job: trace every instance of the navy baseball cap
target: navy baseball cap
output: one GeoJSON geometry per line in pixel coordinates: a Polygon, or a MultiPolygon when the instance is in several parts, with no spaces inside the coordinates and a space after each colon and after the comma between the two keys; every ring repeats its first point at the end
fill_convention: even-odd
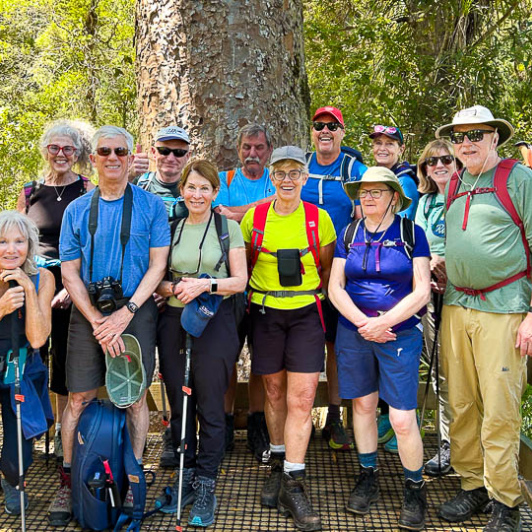
{"type": "Polygon", "coordinates": [[[404,140],[403,135],[401,131],[398,127],[394,126],[375,125],[372,132],[369,135],[370,138],[373,139],[381,135],[385,135],[394,140],[398,141],[400,145],[404,144],[404,140]]]}

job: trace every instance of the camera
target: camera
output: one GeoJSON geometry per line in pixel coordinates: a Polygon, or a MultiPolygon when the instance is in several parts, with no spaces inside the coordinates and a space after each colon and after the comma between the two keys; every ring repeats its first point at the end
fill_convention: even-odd
{"type": "Polygon", "coordinates": [[[103,278],[102,281],[93,282],[89,284],[88,291],[91,302],[102,314],[109,314],[117,309],[117,300],[123,299],[123,293],[121,283],[112,277],[108,276],[103,278]]]}

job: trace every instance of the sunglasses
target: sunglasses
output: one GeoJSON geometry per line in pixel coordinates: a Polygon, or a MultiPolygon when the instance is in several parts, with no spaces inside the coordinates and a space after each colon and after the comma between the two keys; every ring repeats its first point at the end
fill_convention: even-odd
{"type": "Polygon", "coordinates": [[[334,132],[338,130],[339,128],[343,130],[343,126],[340,123],[336,122],[332,122],[328,123],[324,122],[313,122],[313,129],[316,131],[321,131],[326,127],[327,127],[329,131],[334,132]]]}
{"type": "Polygon", "coordinates": [[[460,144],[464,142],[465,137],[466,135],[470,142],[479,142],[483,140],[485,134],[490,134],[495,133],[495,130],[487,130],[476,129],[465,132],[456,132],[454,131],[450,132],[450,141],[454,144],[460,144]]]}
{"type": "Polygon", "coordinates": [[[106,157],[110,156],[113,152],[119,157],[124,157],[128,155],[129,153],[129,149],[124,147],[120,147],[114,148],[107,147],[103,146],[105,147],[100,147],[96,149],[96,153],[101,156],[106,157]]]}
{"type": "Polygon", "coordinates": [[[436,156],[430,157],[425,160],[425,164],[428,166],[432,167],[437,165],[439,160],[440,161],[445,165],[450,165],[454,160],[454,156],[450,155],[446,155],[444,156],[436,156]]]}
{"type": "Polygon", "coordinates": [[[52,155],[56,155],[60,153],[62,151],[65,156],[67,157],[72,155],[76,152],[76,148],[73,146],[63,146],[63,147],[53,144],[51,144],[46,146],[48,153],[52,155]]]}
{"type": "Polygon", "coordinates": [[[282,171],[274,171],[272,175],[274,180],[281,182],[288,176],[288,178],[292,181],[297,181],[301,178],[302,170],[300,169],[295,169],[288,172],[289,173],[282,171]]]}
{"type": "Polygon", "coordinates": [[[176,158],[181,158],[185,156],[188,152],[188,150],[184,149],[173,149],[166,147],[155,147],[158,152],[158,153],[164,156],[169,156],[171,152],[176,158]]]}
{"type": "Polygon", "coordinates": [[[371,189],[369,190],[361,190],[358,195],[360,199],[363,199],[369,196],[374,199],[378,199],[381,198],[383,193],[386,192],[394,192],[388,189],[371,189]]]}

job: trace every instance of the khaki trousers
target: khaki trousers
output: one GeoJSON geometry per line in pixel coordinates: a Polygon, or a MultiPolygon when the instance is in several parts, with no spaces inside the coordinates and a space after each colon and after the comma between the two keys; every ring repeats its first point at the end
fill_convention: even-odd
{"type": "Polygon", "coordinates": [[[524,318],[524,314],[497,314],[459,307],[443,305],[441,339],[443,368],[448,380],[451,421],[450,431],[451,445],[451,464],[461,478],[461,485],[464,490],[470,490],[485,486],[491,497],[512,508],[523,501],[518,480],[518,460],[521,420],[520,411],[521,397],[526,381],[526,357],[521,358],[519,351],[514,347],[518,328],[524,318]]]}

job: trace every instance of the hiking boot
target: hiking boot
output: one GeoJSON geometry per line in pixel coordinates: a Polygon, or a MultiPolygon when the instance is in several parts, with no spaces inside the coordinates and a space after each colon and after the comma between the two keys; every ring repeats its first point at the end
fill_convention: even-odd
{"type": "Polygon", "coordinates": [[[306,531],[317,531],[321,530],[321,521],[319,515],[313,509],[304,484],[305,474],[304,470],[290,473],[283,473],[282,478],[281,487],[278,500],[278,509],[281,514],[285,516],[291,515],[294,521],[296,528],[306,531]]]}
{"type": "Polygon", "coordinates": [[[247,446],[253,453],[256,459],[261,463],[265,464],[269,461],[270,453],[270,441],[264,412],[256,412],[248,414],[247,425],[247,446]]]}
{"type": "Polygon", "coordinates": [[[175,468],[179,467],[179,460],[176,456],[173,444],[170,426],[165,429],[162,438],[162,449],[160,457],[160,466],[164,468],[175,468]]]}
{"type": "Polygon", "coordinates": [[[333,419],[328,421],[322,430],[322,438],[326,440],[330,448],[334,450],[351,450],[354,448],[354,444],[349,437],[340,419],[333,419]]]}
{"type": "Polygon", "coordinates": [[[415,482],[411,479],[407,479],[405,484],[404,493],[404,497],[398,524],[400,528],[411,530],[422,530],[425,525],[425,518],[427,511],[427,504],[426,485],[425,481],[415,482]]]}
{"type": "Polygon", "coordinates": [[[346,510],[355,514],[364,515],[369,512],[371,504],[377,501],[379,497],[378,475],[378,471],[370,467],[362,467],[355,486],[350,495],[349,500],[346,506],[346,510]]]}
{"type": "Polygon", "coordinates": [[[493,510],[490,518],[483,530],[485,532],[521,532],[521,518],[519,510],[519,506],[513,507],[509,507],[495,500],[493,502],[493,510]]]}
{"type": "MultiPolygon", "coordinates": [[[[2,478],[1,481],[1,485],[4,492],[5,501],[4,499],[5,509],[6,513],[12,515],[21,515],[20,491],[15,487],[10,484],[6,479],[2,478]]],[[[24,491],[24,508],[27,509],[29,504],[28,499],[27,493],[24,491]]]]}
{"type": "Polygon", "coordinates": [[[225,416],[225,432],[224,451],[224,455],[230,452],[234,449],[235,442],[234,433],[234,414],[226,413],[225,416]]]}
{"type": "Polygon", "coordinates": [[[214,479],[206,477],[197,477],[193,485],[195,493],[195,500],[190,512],[188,521],[190,525],[204,527],[211,525],[214,521],[214,514],[217,503],[216,496],[214,495],[216,483],[214,479]]]}
{"type": "Polygon", "coordinates": [[[56,430],[55,434],[54,435],[54,453],[56,457],[56,459],[62,463],[64,455],[63,450],[62,439],[61,434],[61,430],[56,430]]]}
{"type": "Polygon", "coordinates": [[[489,502],[489,497],[485,487],[481,487],[476,489],[467,491],[460,489],[456,496],[451,500],[444,503],[440,508],[438,513],[440,517],[451,522],[459,522],[467,520],[474,514],[484,511],[489,502]]]}
{"type": "Polygon", "coordinates": [[[285,456],[284,454],[271,454],[270,463],[270,473],[263,486],[261,492],[261,505],[272,508],[277,508],[279,493],[281,487],[281,483],[283,471],[283,464],[285,456]]]}
{"type": "Polygon", "coordinates": [[[388,414],[381,414],[378,419],[378,443],[384,443],[394,436],[394,432],[390,422],[388,414]]]}
{"type": "MultiPolygon", "coordinates": [[[[170,514],[177,512],[179,481],[179,472],[177,469],[176,473],[177,477],[173,485],[174,486],[164,488],[163,493],[155,500],[155,508],[160,510],[161,512],[170,514]]],[[[194,502],[195,494],[193,485],[195,474],[195,468],[183,468],[183,475],[181,509],[194,502]]]]}
{"type": "Polygon", "coordinates": [[[430,476],[437,477],[445,475],[450,472],[451,468],[450,453],[450,446],[449,442],[443,440],[441,446],[439,450],[434,457],[425,464],[425,474],[430,476]]]}
{"type": "Polygon", "coordinates": [[[59,467],[60,481],[60,487],[55,496],[48,510],[48,518],[50,526],[66,526],[72,520],[72,504],[71,481],[71,475],[64,472],[63,468],[59,467]]]}

